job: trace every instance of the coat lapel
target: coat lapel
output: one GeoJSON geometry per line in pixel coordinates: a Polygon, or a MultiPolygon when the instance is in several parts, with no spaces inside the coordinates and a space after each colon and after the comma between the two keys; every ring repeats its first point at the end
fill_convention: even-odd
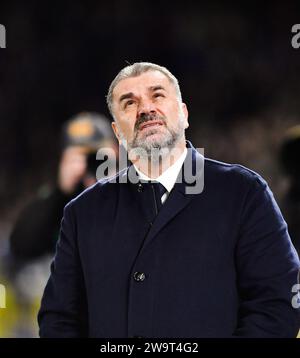
{"type": "Polygon", "coordinates": [[[143,249],[153,240],[158,233],[188,205],[195,196],[202,193],[204,186],[204,157],[192,146],[190,142],[187,142],[188,153],[182,169],[178,177],[178,179],[168,198],[162,207],[153,224],[144,242],[143,249]],[[197,184],[199,188],[193,190],[197,184]]]}

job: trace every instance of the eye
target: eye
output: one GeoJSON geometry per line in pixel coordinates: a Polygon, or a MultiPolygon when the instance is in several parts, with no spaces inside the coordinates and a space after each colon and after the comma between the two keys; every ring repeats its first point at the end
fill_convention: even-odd
{"type": "Polygon", "coordinates": [[[128,100],[125,104],[124,106],[125,108],[129,106],[131,106],[135,103],[134,100],[128,100]]]}
{"type": "Polygon", "coordinates": [[[159,93],[155,93],[153,97],[156,98],[161,97],[165,97],[163,94],[158,92],[159,93]]]}

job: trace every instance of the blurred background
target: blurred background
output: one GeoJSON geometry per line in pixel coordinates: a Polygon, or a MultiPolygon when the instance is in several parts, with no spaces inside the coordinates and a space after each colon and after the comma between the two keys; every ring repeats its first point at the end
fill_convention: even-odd
{"type": "MultiPolygon", "coordinates": [[[[300,193],[300,157],[300,102],[299,98],[300,80],[300,50],[292,47],[292,26],[300,22],[300,1],[244,2],[239,6],[231,2],[110,0],[106,1],[63,2],[31,1],[21,2],[7,1],[0,4],[0,23],[6,27],[6,49],[0,49],[0,280],[6,290],[6,308],[0,308],[0,337],[34,337],[38,336],[36,316],[53,252],[53,246],[45,244],[45,235],[36,228],[33,235],[30,230],[49,216],[42,217],[42,211],[55,203],[56,216],[50,226],[59,225],[63,204],[80,189],[76,184],[83,183],[83,174],[70,189],[62,190],[60,170],[67,160],[63,151],[68,147],[62,133],[66,134],[65,123],[81,112],[99,113],[110,120],[105,101],[108,86],[118,71],[128,63],[147,61],[164,65],[179,79],[184,101],[188,104],[190,126],[186,135],[197,148],[204,148],[206,156],[223,161],[242,164],[259,173],[267,180],[288,222],[292,238],[299,251],[300,193]],[[60,198],[50,196],[58,190],[60,198]],[[40,243],[32,241],[35,234],[40,243]],[[51,197],[51,204],[44,204],[51,197]]],[[[90,133],[85,122],[67,133],[75,136],[90,133]]],[[[101,135],[107,139],[109,135],[104,131],[101,135]]]]}

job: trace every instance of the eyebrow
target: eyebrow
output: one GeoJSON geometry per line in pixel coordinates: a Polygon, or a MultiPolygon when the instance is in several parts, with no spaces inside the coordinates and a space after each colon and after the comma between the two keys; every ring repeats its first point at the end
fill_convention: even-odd
{"type": "Polygon", "coordinates": [[[121,96],[119,100],[119,102],[121,102],[126,99],[134,97],[134,94],[131,92],[127,92],[129,93],[126,93],[122,95],[121,96]]]}
{"type": "Polygon", "coordinates": [[[152,91],[162,90],[166,91],[166,90],[163,86],[159,85],[155,85],[157,86],[153,86],[149,87],[149,90],[152,91]]]}
{"type": "MultiPolygon", "coordinates": [[[[133,92],[130,92],[126,93],[120,96],[119,101],[120,102],[121,102],[126,99],[133,98],[134,96],[133,92]]],[[[150,85],[149,90],[153,92],[158,90],[162,90],[166,91],[166,90],[163,86],[159,85],[154,85],[156,86],[151,86],[150,85]]]]}

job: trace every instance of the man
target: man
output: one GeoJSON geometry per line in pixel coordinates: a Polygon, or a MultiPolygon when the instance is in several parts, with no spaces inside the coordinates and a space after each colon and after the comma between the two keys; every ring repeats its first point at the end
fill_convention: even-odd
{"type": "Polygon", "coordinates": [[[113,129],[120,143],[126,146],[132,165],[113,178],[100,181],[66,206],[59,241],[50,279],[45,290],[39,315],[40,335],[46,337],[296,337],[299,325],[297,310],[292,304],[299,266],[299,261],[288,235],[286,225],[266,183],[259,175],[239,165],[230,165],[207,159],[202,166],[203,158],[185,139],[185,130],[188,126],[188,110],[182,100],[177,80],[166,68],[150,63],[136,63],[123,68],[111,84],[107,98],[109,108],[114,118],[113,129]]]}

